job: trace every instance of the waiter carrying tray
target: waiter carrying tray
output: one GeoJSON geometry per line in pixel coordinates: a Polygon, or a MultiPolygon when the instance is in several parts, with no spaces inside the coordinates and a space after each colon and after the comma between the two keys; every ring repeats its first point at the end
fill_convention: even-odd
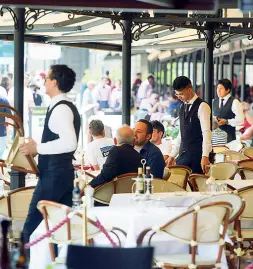
{"type": "Polygon", "coordinates": [[[67,100],[66,93],[72,89],[76,80],[76,75],[74,71],[65,65],[52,65],[45,79],[46,94],[52,99],[47,112],[41,142],[37,144],[32,138],[28,138],[28,142],[20,146],[20,151],[25,155],[31,155],[35,157],[39,153],[38,161],[39,177],[38,183],[35,189],[30,205],[27,218],[23,229],[25,241],[28,242],[30,236],[42,220],[42,216],[37,207],[37,203],[41,200],[49,200],[61,203],[71,207],[72,203],[72,194],[74,175],[74,169],[72,163],[73,155],[77,147],[80,128],[80,116],[76,107],[71,102],[67,100]]]}
{"type": "Polygon", "coordinates": [[[167,165],[171,165],[175,162],[175,157],[179,154],[176,160],[176,165],[184,165],[191,168],[193,173],[198,173],[202,174],[207,172],[207,167],[210,163],[209,158],[209,154],[212,149],[211,138],[212,140],[212,134],[210,128],[211,110],[208,104],[201,99],[194,93],[190,79],[184,76],[180,76],[175,79],[173,83],[173,88],[177,96],[183,103],[180,108],[179,116],[180,124],[180,130],[174,145],[172,147],[172,151],[167,161],[167,165]]]}

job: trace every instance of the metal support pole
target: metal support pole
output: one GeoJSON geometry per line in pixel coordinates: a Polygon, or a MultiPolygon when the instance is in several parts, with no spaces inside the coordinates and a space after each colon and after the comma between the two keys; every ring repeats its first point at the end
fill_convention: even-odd
{"type": "Polygon", "coordinates": [[[129,18],[129,20],[123,20],[123,24],[125,29],[125,39],[123,36],[122,51],[122,68],[123,66],[122,87],[123,90],[122,95],[122,124],[126,124],[130,125],[130,117],[131,109],[130,105],[131,97],[131,48],[132,36],[131,30],[132,22],[129,18]]]}
{"type": "Polygon", "coordinates": [[[182,60],[182,73],[183,77],[185,72],[184,71],[184,63],[185,57],[183,55],[182,60]]]}
{"type": "Polygon", "coordinates": [[[232,96],[235,96],[235,90],[233,85],[234,69],[234,54],[230,54],[229,60],[230,70],[229,74],[229,78],[232,84],[232,87],[231,92],[232,96]]]}
{"type": "MultiPolygon", "coordinates": [[[[216,87],[217,84],[219,72],[219,57],[216,57],[215,62],[216,63],[215,68],[215,79],[214,84],[216,87]]],[[[214,90],[214,96],[212,97],[216,98],[217,96],[217,92],[218,91],[214,90]]]]}
{"type": "Polygon", "coordinates": [[[167,63],[168,62],[164,63],[164,93],[168,92],[167,91],[167,74],[168,76],[167,72],[168,74],[167,63]]]}
{"type": "Polygon", "coordinates": [[[201,79],[202,82],[201,85],[202,83],[201,88],[201,98],[204,98],[205,90],[205,50],[202,50],[201,53],[201,61],[202,65],[201,72],[202,70],[201,79]]]}
{"type": "Polygon", "coordinates": [[[179,57],[177,57],[176,60],[176,77],[180,76],[179,75],[178,69],[179,67],[179,57]]]}
{"type": "Polygon", "coordinates": [[[196,93],[197,87],[197,51],[195,51],[195,53],[194,51],[192,55],[193,63],[193,82],[192,80],[193,85],[193,89],[196,93]]]}
{"type": "Polygon", "coordinates": [[[173,78],[173,60],[170,60],[170,87],[172,90],[173,78]]]}
{"type": "Polygon", "coordinates": [[[188,66],[188,78],[190,78],[191,74],[191,66],[190,68],[191,62],[191,54],[188,54],[187,58],[188,66]]]}
{"type": "Polygon", "coordinates": [[[14,29],[14,107],[19,113],[23,122],[23,112],[24,90],[24,33],[25,29],[24,28],[25,20],[24,15],[26,10],[22,8],[18,8],[14,10],[17,17],[18,23],[18,29],[14,29]]]}
{"type": "Polygon", "coordinates": [[[242,51],[241,54],[241,68],[242,72],[241,77],[241,102],[245,101],[244,100],[244,94],[245,86],[246,82],[245,84],[246,76],[246,51],[242,51]]]}
{"type": "Polygon", "coordinates": [[[205,31],[207,38],[207,42],[205,52],[206,59],[205,66],[205,76],[206,80],[205,87],[205,100],[212,108],[212,103],[214,87],[213,83],[214,79],[214,71],[213,54],[214,44],[213,40],[214,36],[214,30],[211,28],[205,31]]]}
{"type": "Polygon", "coordinates": [[[158,89],[157,89],[160,96],[161,92],[161,83],[162,85],[161,76],[161,70],[162,70],[160,61],[158,59],[157,62],[157,83],[158,89]]]}
{"type": "MultiPolygon", "coordinates": [[[[24,114],[23,108],[24,98],[24,43],[25,21],[25,8],[16,8],[14,11],[17,17],[17,29],[14,30],[14,107],[20,115],[23,123],[24,114]]],[[[25,186],[25,173],[23,172],[12,171],[8,173],[10,174],[11,188],[12,189],[20,188],[25,186]]],[[[27,133],[24,135],[28,135],[27,133]]]]}
{"type": "Polygon", "coordinates": [[[152,62],[148,61],[148,73],[151,73],[151,63],[152,62]]]}
{"type": "Polygon", "coordinates": [[[219,79],[223,79],[224,73],[224,57],[222,56],[220,56],[219,63],[219,79]]]}

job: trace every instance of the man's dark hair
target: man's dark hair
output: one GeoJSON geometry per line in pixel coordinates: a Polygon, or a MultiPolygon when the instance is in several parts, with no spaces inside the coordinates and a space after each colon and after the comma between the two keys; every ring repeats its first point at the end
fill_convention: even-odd
{"type": "Polygon", "coordinates": [[[141,119],[137,122],[141,122],[145,124],[147,128],[147,134],[151,134],[152,136],[153,130],[152,124],[148,121],[144,119],[141,119]]]}
{"type": "Polygon", "coordinates": [[[139,72],[135,75],[138,76],[142,74],[139,72]]]}
{"type": "Polygon", "coordinates": [[[154,130],[155,128],[158,132],[162,132],[164,136],[165,131],[164,127],[162,123],[156,120],[153,121],[151,121],[151,123],[154,130]]]}
{"type": "Polygon", "coordinates": [[[49,68],[51,69],[50,79],[53,80],[55,79],[57,82],[59,90],[60,90],[65,93],[69,92],[73,87],[75,83],[76,79],[76,74],[72,69],[65,65],[56,64],[58,65],[53,65],[49,68]]]}
{"type": "Polygon", "coordinates": [[[224,86],[224,88],[228,91],[229,89],[229,93],[230,92],[232,88],[232,84],[230,80],[228,79],[220,79],[222,80],[218,80],[218,86],[220,84],[224,86]]]}
{"type": "Polygon", "coordinates": [[[192,87],[192,85],[191,81],[188,77],[184,76],[180,76],[176,78],[173,83],[173,89],[177,91],[181,91],[188,87],[192,87]]]}
{"type": "Polygon", "coordinates": [[[105,72],[106,76],[109,76],[109,71],[107,71],[105,72]]]}
{"type": "Polygon", "coordinates": [[[154,75],[153,74],[149,74],[148,77],[148,79],[153,78],[154,80],[154,75]]]}
{"type": "Polygon", "coordinates": [[[102,121],[100,120],[92,120],[89,124],[89,129],[92,135],[94,136],[98,136],[103,134],[104,129],[104,125],[102,121]]]}

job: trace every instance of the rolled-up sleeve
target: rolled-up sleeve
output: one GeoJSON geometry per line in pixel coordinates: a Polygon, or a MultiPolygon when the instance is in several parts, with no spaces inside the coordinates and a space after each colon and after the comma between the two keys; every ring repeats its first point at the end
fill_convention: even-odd
{"type": "Polygon", "coordinates": [[[204,156],[208,157],[212,149],[212,139],[211,124],[210,118],[211,116],[211,110],[208,104],[204,102],[202,102],[199,107],[198,113],[198,117],[200,121],[201,129],[203,138],[202,147],[202,156],[204,156]]]}
{"type": "Polygon", "coordinates": [[[231,119],[228,120],[228,124],[232,126],[233,127],[239,126],[243,124],[244,120],[244,115],[242,105],[237,99],[233,99],[235,100],[233,101],[231,109],[234,114],[235,114],[235,118],[231,119]]]}

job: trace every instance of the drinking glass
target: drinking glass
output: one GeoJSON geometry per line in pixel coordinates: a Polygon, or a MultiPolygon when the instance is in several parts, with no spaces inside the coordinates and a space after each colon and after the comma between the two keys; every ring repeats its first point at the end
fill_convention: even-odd
{"type": "Polygon", "coordinates": [[[218,190],[218,185],[213,183],[211,185],[210,183],[211,192],[217,192],[218,190]]]}
{"type": "Polygon", "coordinates": [[[222,184],[221,185],[221,191],[223,192],[227,192],[227,185],[228,184],[224,183],[222,184]]]}

